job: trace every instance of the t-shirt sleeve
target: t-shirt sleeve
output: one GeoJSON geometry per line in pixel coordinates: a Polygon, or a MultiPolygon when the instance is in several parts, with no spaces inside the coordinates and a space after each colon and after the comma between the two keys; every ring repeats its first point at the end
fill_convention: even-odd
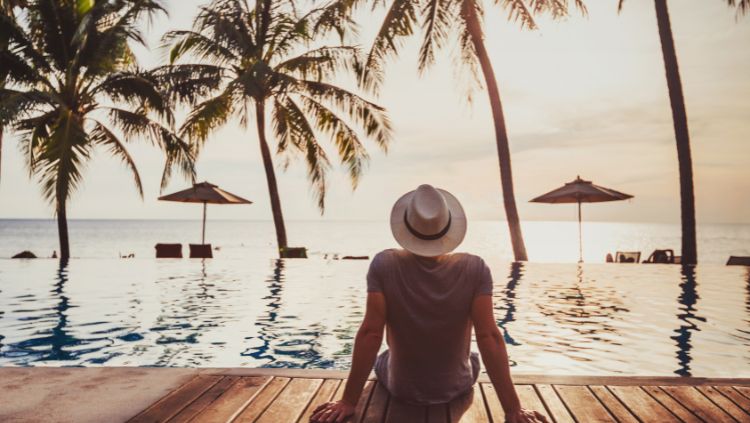
{"type": "Polygon", "coordinates": [[[475,293],[475,296],[486,295],[492,295],[493,291],[493,281],[490,269],[489,268],[483,259],[480,258],[478,283],[475,293]]]}
{"type": "Polygon", "coordinates": [[[383,257],[382,253],[376,254],[370,264],[367,274],[366,278],[367,282],[367,292],[383,292],[383,280],[382,276],[383,272],[383,257]]]}

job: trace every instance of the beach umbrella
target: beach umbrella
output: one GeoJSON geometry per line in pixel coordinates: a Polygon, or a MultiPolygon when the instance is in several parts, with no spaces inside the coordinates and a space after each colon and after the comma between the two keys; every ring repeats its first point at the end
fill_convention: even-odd
{"type": "Polygon", "coordinates": [[[193,187],[170,194],[159,197],[159,200],[166,201],[184,202],[191,203],[203,203],[203,216],[202,239],[202,244],[205,244],[205,234],[206,214],[207,204],[252,204],[252,202],[233,194],[223,190],[214,185],[207,182],[193,184],[193,187]]]}
{"type": "Polygon", "coordinates": [[[579,175],[574,181],[567,183],[563,186],[530,200],[531,202],[556,204],[561,203],[577,203],[578,207],[579,239],[579,262],[583,262],[582,255],[582,241],[581,218],[581,203],[590,203],[616,201],[633,198],[633,196],[612,189],[599,186],[594,184],[590,181],[582,180],[579,175]]]}

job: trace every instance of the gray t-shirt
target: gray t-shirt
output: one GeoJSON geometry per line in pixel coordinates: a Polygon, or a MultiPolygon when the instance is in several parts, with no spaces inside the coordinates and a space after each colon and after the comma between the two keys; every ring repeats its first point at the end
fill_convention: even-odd
{"type": "Polygon", "coordinates": [[[386,331],[389,353],[386,388],[395,396],[411,402],[426,404],[447,402],[470,389],[474,381],[469,359],[472,327],[471,320],[471,310],[473,299],[478,295],[492,295],[492,279],[490,271],[481,257],[464,253],[455,253],[432,258],[420,257],[401,249],[389,249],[379,253],[373,258],[367,276],[368,292],[382,292],[386,300],[386,331]]]}

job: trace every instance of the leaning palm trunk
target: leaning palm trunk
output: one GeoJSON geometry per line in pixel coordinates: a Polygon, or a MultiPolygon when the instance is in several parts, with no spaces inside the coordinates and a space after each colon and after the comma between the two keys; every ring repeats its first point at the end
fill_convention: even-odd
{"type": "Polygon", "coordinates": [[[277,244],[280,257],[283,257],[283,253],[287,248],[287,238],[276,178],[272,158],[265,134],[265,103],[260,101],[256,105],[256,120],[260,146],[263,165],[265,170],[271,205],[277,240],[277,244]]]}
{"type": "Polygon", "coordinates": [[[469,34],[486,83],[486,87],[492,110],[499,164],[504,205],[515,261],[527,261],[527,256],[514,194],[509,144],[502,105],[498,86],[491,63],[484,44],[483,33],[475,7],[468,0],[464,5],[463,12],[469,34]]]}
{"type": "Polygon", "coordinates": [[[696,229],[695,206],[694,194],[692,161],[686,111],[679,70],[666,0],[655,0],[656,13],[671,105],[678,157],[681,201],[682,248],[682,263],[691,264],[697,264],[696,229]]]}

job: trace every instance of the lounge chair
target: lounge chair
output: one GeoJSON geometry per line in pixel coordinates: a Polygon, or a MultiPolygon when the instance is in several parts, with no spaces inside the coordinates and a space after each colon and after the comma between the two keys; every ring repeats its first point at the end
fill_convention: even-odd
{"type": "Polygon", "coordinates": [[[643,263],[671,264],[673,264],[676,262],[674,252],[672,249],[656,249],[643,263]]]}
{"type": "Polygon", "coordinates": [[[616,251],[615,262],[618,263],[640,263],[641,251],[624,252],[616,251]]]}
{"type": "Polygon", "coordinates": [[[727,265],[729,265],[750,266],[750,256],[730,256],[726,264],[727,265]]]}
{"type": "Polygon", "coordinates": [[[190,254],[190,258],[213,258],[211,244],[189,244],[190,254]]]}
{"type": "Polygon", "coordinates": [[[182,258],[182,245],[178,243],[179,244],[156,243],[155,247],[156,251],[156,258],[182,258]]]}

